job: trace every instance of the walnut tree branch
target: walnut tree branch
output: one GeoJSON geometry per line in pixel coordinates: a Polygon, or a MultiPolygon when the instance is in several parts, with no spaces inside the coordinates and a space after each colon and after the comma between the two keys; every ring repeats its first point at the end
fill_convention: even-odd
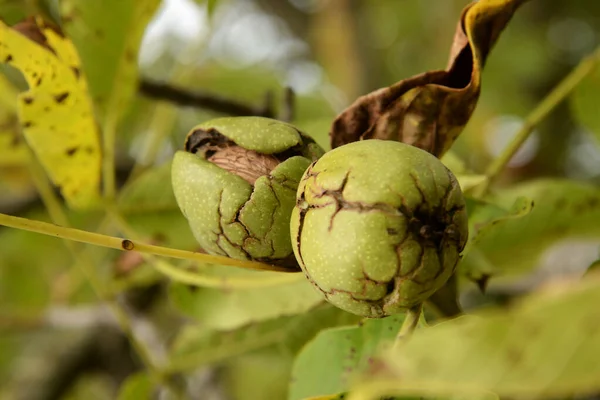
{"type": "Polygon", "coordinates": [[[234,100],[225,98],[218,95],[195,91],[191,91],[165,83],[143,78],[140,82],[139,89],[140,93],[145,96],[156,99],[168,101],[183,106],[189,106],[196,107],[234,116],[260,116],[274,118],[275,114],[272,103],[272,96],[267,96],[265,103],[261,106],[253,106],[234,100]]]}

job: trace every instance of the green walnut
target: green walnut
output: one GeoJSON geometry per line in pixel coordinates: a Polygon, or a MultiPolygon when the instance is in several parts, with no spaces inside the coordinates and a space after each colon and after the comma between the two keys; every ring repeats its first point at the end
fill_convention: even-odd
{"type": "Polygon", "coordinates": [[[436,157],[418,148],[399,142],[376,140],[365,140],[344,145],[327,153],[307,169],[298,188],[297,203],[292,213],[291,232],[295,255],[309,281],[335,306],[358,315],[374,318],[383,317],[402,312],[424,301],[445,283],[454,271],[466,242],[468,233],[465,200],[455,177],[436,157]]]}
{"type": "Polygon", "coordinates": [[[298,269],[293,253],[289,233],[289,222],[299,182],[306,168],[324,152],[312,139],[289,124],[267,118],[255,117],[232,117],[212,120],[194,127],[186,138],[185,151],[176,152],[172,165],[172,185],[177,202],[199,244],[207,253],[248,260],[257,260],[288,267],[292,269],[298,269]]]}

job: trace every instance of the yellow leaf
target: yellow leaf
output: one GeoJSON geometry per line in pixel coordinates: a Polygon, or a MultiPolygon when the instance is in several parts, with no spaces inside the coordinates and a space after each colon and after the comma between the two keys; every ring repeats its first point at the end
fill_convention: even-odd
{"type": "Polygon", "coordinates": [[[69,35],[78,51],[90,88],[90,93],[97,108],[97,114],[103,122],[107,118],[119,119],[128,108],[136,93],[138,84],[138,71],[137,58],[139,49],[146,26],[160,4],[160,0],[108,0],[100,1],[78,0],[61,0],[60,11],[65,32],[69,35]]]}
{"type": "Polygon", "coordinates": [[[4,75],[0,75],[0,167],[10,167],[23,165],[27,163],[27,155],[24,142],[20,138],[16,113],[16,100],[17,92],[13,86],[4,75]]]}
{"type": "Polygon", "coordinates": [[[16,136],[15,132],[9,129],[4,129],[4,126],[0,126],[0,167],[19,166],[25,165],[27,162],[27,154],[25,144],[16,136]]]}
{"type": "Polygon", "coordinates": [[[18,95],[18,114],[25,138],[45,169],[53,183],[60,187],[62,193],[69,205],[74,208],[84,208],[92,206],[99,198],[99,192],[101,157],[99,134],[85,80],[80,71],[77,53],[70,41],[53,28],[48,26],[40,19],[31,19],[19,24],[19,32],[0,21],[0,60],[20,70],[23,74],[29,86],[29,90],[18,95]]]}

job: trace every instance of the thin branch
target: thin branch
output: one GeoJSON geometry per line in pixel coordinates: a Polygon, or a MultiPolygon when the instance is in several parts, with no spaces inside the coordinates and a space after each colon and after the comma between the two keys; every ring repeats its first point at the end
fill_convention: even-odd
{"type": "MultiPolygon", "coordinates": [[[[154,267],[158,271],[167,276],[174,281],[185,283],[191,285],[205,287],[215,287],[223,289],[228,287],[227,279],[220,277],[216,277],[205,276],[182,269],[156,258],[151,254],[142,254],[142,257],[154,267]]],[[[273,278],[268,278],[262,277],[255,282],[244,279],[236,283],[242,288],[255,287],[263,287],[296,281],[305,278],[299,274],[287,274],[279,275],[273,278]]],[[[139,240],[138,235],[115,209],[110,209],[109,214],[115,224],[121,233],[132,239],[139,240]]]]}
{"type": "Polygon", "coordinates": [[[418,304],[418,305],[407,310],[404,321],[397,335],[394,345],[395,348],[397,348],[407,341],[417,327],[420,318],[422,313],[422,304],[418,304]]]}
{"type": "MultiPolygon", "coordinates": [[[[115,300],[108,297],[107,291],[94,267],[93,260],[85,255],[78,252],[72,241],[65,241],[64,244],[73,257],[75,262],[99,299],[105,302],[114,314],[122,331],[128,339],[151,376],[159,383],[170,386],[170,382],[166,380],[162,373],[153,362],[151,355],[147,348],[138,340],[134,334],[131,322],[127,313],[115,300]]],[[[39,162],[34,157],[33,152],[29,149],[30,160],[29,164],[32,177],[53,222],[64,225],[60,227],[56,225],[44,223],[48,227],[55,227],[65,231],[78,231],[69,227],[69,222],[65,212],[50,185],[39,162]]],[[[36,222],[22,218],[5,216],[11,218],[16,218],[22,221],[28,221],[32,226],[36,226],[36,222]]],[[[62,236],[54,230],[51,236],[62,236]]]]}
{"type": "Polygon", "coordinates": [[[217,256],[182,250],[146,244],[136,241],[114,237],[72,228],[67,228],[48,223],[4,214],[0,214],[0,225],[38,233],[74,241],[120,250],[131,251],[135,251],[173,258],[195,260],[207,264],[224,265],[256,270],[265,270],[283,272],[297,272],[284,267],[275,266],[254,261],[250,261],[240,260],[222,256],[217,256]]]}
{"type": "Polygon", "coordinates": [[[272,106],[272,102],[268,100],[261,106],[252,106],[238,101],[225,98],[217,95],[188,90],[170,85],[166,83],[154,81],[146,78],[140,81],[139,90],[141,94],[151,98],[168,101],[183,106],[191,106],[205,109],[233,116],[261,116],[271,118],[275,118],[275,113],[272,106]]]}
{"type": "Polygon", "coordinates": [[[295,93],[291,87],[286,87],[282,106],[282,110],[280,119],[285,122],[291,122],[295,117],[295,93]]]}
{"type": "Polygon", "coordinates": [[[600,62],[600,46],[589,56],[585,58],[534,108],[525,120],[524,124],[501,154],[490,165],[487,169],[486,174],[488,178],[485,184],[475,193],[479,196],[484,196],[490,185],[499,175],[522,145],[541,121],[549,115],[554,108],[567,98],[568,95],[592,72],[593,72],[600,62]]]}

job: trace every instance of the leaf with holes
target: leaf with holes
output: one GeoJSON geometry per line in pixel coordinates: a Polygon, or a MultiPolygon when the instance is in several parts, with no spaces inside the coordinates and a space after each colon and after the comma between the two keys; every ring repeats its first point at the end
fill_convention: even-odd
{"type": "Polygon", "coordinates": [[[99,197],[100,166],[101,160],[99,137],[86,82],[80,71],[79,59],[72,43],[55,28],[48,25],[39,18],[27,20],[11,28],[0,21],[0,60],[22,71],[30,89],[18,96],[18,113],[24,135],[54,184],[60,187],[61,192],[71,207],[84,208],[92,206],[99,197]]]}

